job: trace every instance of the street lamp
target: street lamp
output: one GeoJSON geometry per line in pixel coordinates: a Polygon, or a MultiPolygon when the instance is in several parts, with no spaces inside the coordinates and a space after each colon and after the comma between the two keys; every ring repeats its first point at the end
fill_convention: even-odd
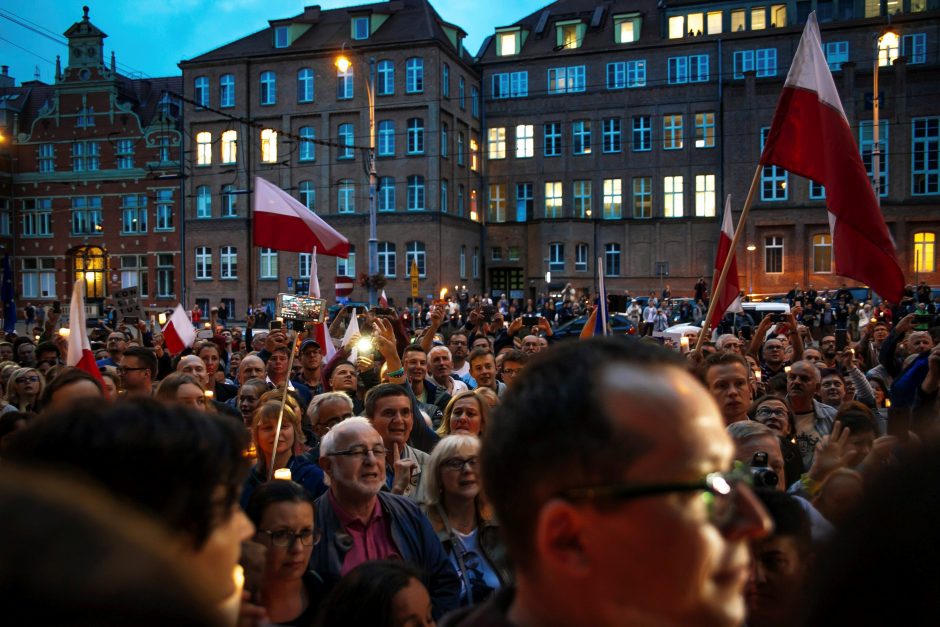
{"type": "Polygon", "coordinates": [[[882,60],[882,48],[885,52],[884,58],[886,65],[891,65],[891,50],[894,50],[896,56],[898,48],[898,35],[891,30],[887,30],[876,38],[873,74],[873,119],[872,138],[873,142],[872,155],[873,186],[877,206],[880,207],[880,133],[879,110],[880,105],[879,92],[879,70],[882,60]]]}
{"type": "MultiPolygon", "coordinates": [[[[368,57],[369,76],[366,86],[369,126],[369,142],[368,165],[369,187],[369,278],[369,302],[371,308],[377,304],[377,290],[371,278],[378,274],[377,232],[377,196],[377,178],[375,162],[375,72],[376,62],[374,57],[368,57]]],[[[342,73],[346,73],[353,63],[343,52],[346,46],[344,41],[340,54],[335,61],[336,68],[342,73]]]]}
{"type": "Polygon", "coordinates": [[[756,250],[757,246],[753,244],[749,244],[745,247],[748,253],[748,274],[749,278],[748,283],[748,294],[753,293],[753,254],[756,250]]]}

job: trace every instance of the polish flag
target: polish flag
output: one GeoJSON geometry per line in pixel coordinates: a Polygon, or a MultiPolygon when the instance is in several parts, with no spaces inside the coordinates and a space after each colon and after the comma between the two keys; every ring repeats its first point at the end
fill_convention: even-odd
{"type": "Polygon", "coordinates": [[[162,330],[166,348],[170,354],[175,355],[181,353],[184,349],[193,345],[196,337],[196,330],[181,304],[178,304],[174,310],[170,318],[162,330]]]}
{"type": "Polygon", "coordinates": [[[713,297],[718,299],[713,311],[710,328],[716,329],[724,315],[729,312],[742,313],[743,309],[741,305],[739,279],[736,260],[736,254],[731,253],[731,245],[734,235],[731,206],[731,196],[727,195],[725,204],[715,264],[714,282],[712,288],[713,297]],[[717,283],[729,253],[733,254],[723,291],[720,295],[716,292],[717,283]]]}
{"type": "MultiPolygon", "coordinates": [[[[353,308],[350,317],[350,322],[345,332],[342,342],[342,346],[346,346],[354,335],[360,334],[360,329],[358,321],[357,312],[356,308],[353,308]]],[[[350,356],[349,361],[355,364],[358,358],[358,348],[353,345],[350,356]]]]}
{"type": "Polygon", "coordinates": [[[90,374],[103,384],[102,378],[88,340],[86,329],[85,304],[84,293],[85,285],[83,280],[77,280],[74,285],[69,314],[70,315],[68,344],[66,364],[84,371],[90,374]]]}
{"type": "Polygon", "coordinates": [[[379,306],[384,308],[388,308],[389,304],[385,290],[383,289],[379,298],[379,306]]]}
{"type": "Polygon", "coordinates": [[[900,301],[904,286],[904,275],[898,263],[894,245],[873,192],[872,184],[864,167],[823,52],[815,12],[810,14],[779,100],[760,160],[762,166],[776,165],[824,185],[837,273],[867,284],[881,296],[896,303],[900,301]]]}
{"type": "Polygon", "coordinates": [[[254,245],[279,250],[306,253],[316,246],[321,254],[346,258],[350,249],[349,241],[299,201],[275,185],[259,177],[255,177],[253,228],[254,245]]]}
{"type": "MultiPolygon", "coordinates": [[[[327,361],[335,354],[336,350],[334,346],[325,323],[316,323],[313,326],[314,334],[314,338],[319,343],[327,361]]],[[[311,254],[310,273],[310,278],[309,282],[308,295],[314,298],[321,298],[321,294],[318,276],[318,268],[316,259],[317,249],[315,245],[311,254]]]]}
{"type": "Polygon", "coordinates": [[[335,279],[335,290],[337,298],[348,296],[354,290],[354,281],[353,277],[337,276],[335,279]]]}

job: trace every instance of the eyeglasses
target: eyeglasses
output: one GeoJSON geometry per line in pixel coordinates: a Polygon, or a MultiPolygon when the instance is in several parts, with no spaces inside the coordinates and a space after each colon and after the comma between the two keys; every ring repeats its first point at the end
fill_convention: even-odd
{"type": "Polygon", "coordinates": [[[39,376],[22,376],[15,379],[15,383],[19,384],[30,383],[38,383],[40,380],[39,376]]]}
{"type": "Polygon", "coordinates": [[[784,417],[788,415],[787,410],[783,409],[775,409],[767,407],[760,407],[755,413],[755,417],[784,417]]]}
{"type": "Polygon", "coordinates": [[[324,422],[318,422],[312,427],[323,429],[324,431],[328,431],[344,420],[352,417],[354,415],[350,412],[324,422]]]}
{"type": "Polygon", "coordinates": [[[319,530],[308,529],[304,529],[298,532],[290,530],[278,530],[274,531],[259,529],[257,533],[262,533],[267,535],[274,546],[283,547],[291,547],[298,538],[303,546],[312,546],[317,544],[321,537],[319,530]]]}
{"type": "Polygon", "coordinates": [[[502,375],[505,376],[514,377],[518,375],[522,368],[510,369],[512,368],[503,368],[501,371],[502,375]]]}
{"type": "Polygon", "coordinates": [[[697,482],[642,485],[607,485],[570,489],[559,493],[558,497],[567,500],[592,500],[603,499],[621,501],[673,493],[693,492],[700,491],[708,513],[709,522],[719,528],[726,526],[734,517],[736,510],[736,494],[742,485],[751,485],[750,475],[742,464],[736,463],[734,470],[727,472],[716,472],[706,475],[704,479],[697,482]]]}
{"type": "Polygon", "coordinates": [[[118,373],[123,375],[129,372],[149,370],[149,368],[145,367],[130,367],[118,366],[117,369],[118,373]]]}
{"type": "Polygon", "coordinates": [[[364,461],[368,458],[370,453],[377,458],[384,458],[388,452],[383,445],[377,445],[371,448],[364,446],[355,446],[349,449],[332,453],[328,453],[327,456],[336,456],[357,457],[364,461]]]}
{"type": "Polygon", "coordinates": [[[464,458],[456,457],[455,457],[444,460],[441,465],[447,469],[462,472],[465,467],[469,467],[470,470],[474,471],[478,468],[479,462],[477,457],[464,458]]]}

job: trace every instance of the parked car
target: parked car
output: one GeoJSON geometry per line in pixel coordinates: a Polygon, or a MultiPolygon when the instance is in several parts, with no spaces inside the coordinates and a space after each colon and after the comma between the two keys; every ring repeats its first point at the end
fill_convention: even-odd
{"type": "MultiPolygon", "coordinates": [[[[582,315],[560,326],[554,330],[554,337],[558,339],[575,338],[579,337],[582,330],[589,319],[589,315],[582,315]]],[[[624,316],[619,314],[608,315],[608,324],[612,335],[636,334],[636,329],[632,322],[624,316]]]]}

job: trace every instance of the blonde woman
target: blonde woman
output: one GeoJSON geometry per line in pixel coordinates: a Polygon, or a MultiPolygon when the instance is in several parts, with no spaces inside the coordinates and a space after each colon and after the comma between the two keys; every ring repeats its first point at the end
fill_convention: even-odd
{"type": "Polygon", "coordinates": [[[215,412],[214,405],[206,398],[205,389],[197,378],[191,375],[183,373],[172,373],[162,380],[157,388],[154,397],[159,400],[178,403],[211,413],[215,412]]]}
{"type": "Polygon", "coordinates": [[[445,408],[442,422],[436,433],[443,437],[453,434],[461,434],[482,437],[489,417],[490,405],[479,390],[460,392],[450,400],[445,408]]]}
{"type": "Polygon", "coordinates": [[[16,368],[11,372],[8,380],[4,397],[5,404],[0,413],[14,411],[38,413],[41,409],[39,401],[45,386],[45,380],[41,373],[33,368],[16,368]]]}

